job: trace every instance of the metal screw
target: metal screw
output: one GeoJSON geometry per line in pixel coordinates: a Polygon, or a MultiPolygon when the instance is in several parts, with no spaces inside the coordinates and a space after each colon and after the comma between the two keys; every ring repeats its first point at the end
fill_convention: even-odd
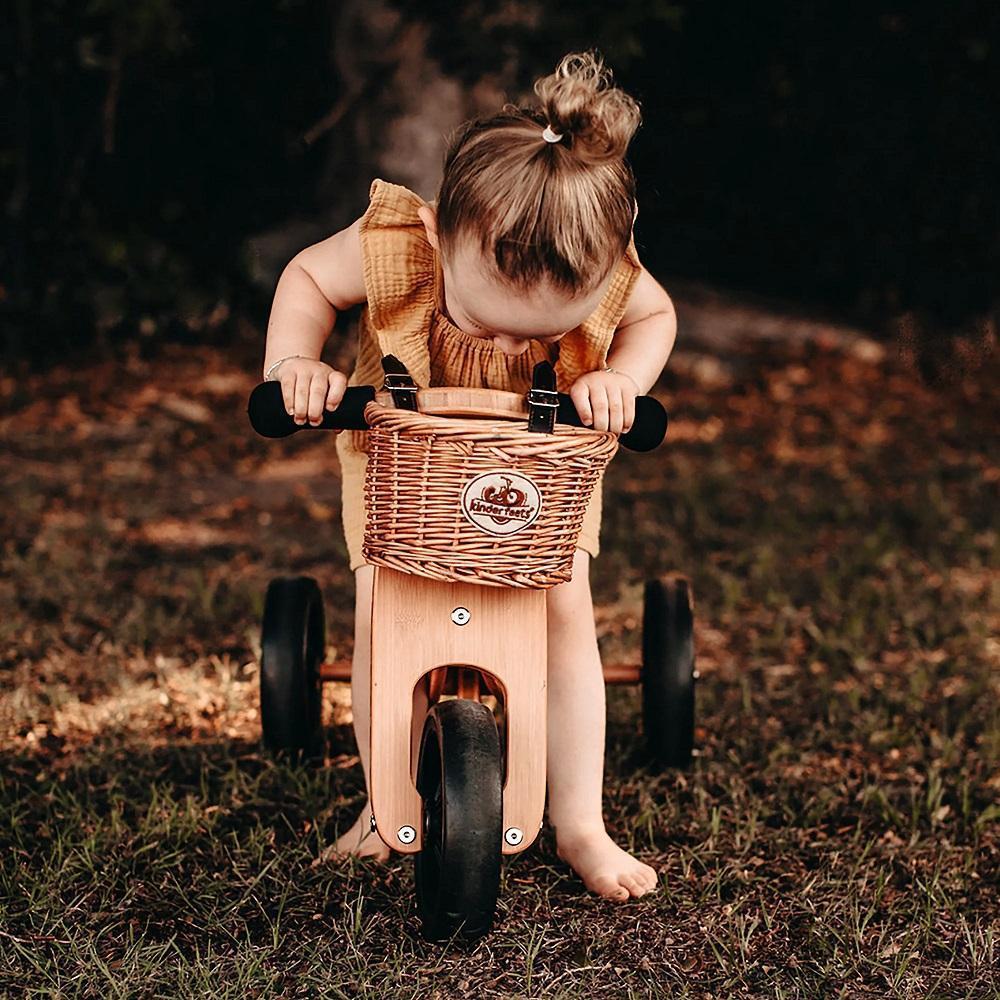
{"type": "Polygon", "coordinates": [[[467,624],[471,618],[471,614],[467,608],[463,607],[456,607],[451,614],[451,619],[456,625],[463,626],[467,624]]]}
{"type": "Polygon", "coordinates": [[[523,838],[523,832],[518,828],[512,827],[505,830],[504,839],[508,845],[515,846],[521,842],[523,838]]]}
{"type": "Polygon", "coordinates": [[[416,832],[412,826],[404,825],[397,832],[397,836],[400,842],[404,844],[410,844],[415,840],[416,832]]]}

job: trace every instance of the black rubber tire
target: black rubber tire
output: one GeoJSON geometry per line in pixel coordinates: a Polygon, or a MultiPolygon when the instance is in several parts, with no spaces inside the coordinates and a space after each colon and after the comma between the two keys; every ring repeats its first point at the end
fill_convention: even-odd
{"type": "Polygon", "coordinates": [[[316,581],[311,577],[275,578],[270,583],[266,594],[261,643],[260,696],[263,742],[270,751],[299,760],[320,760],[326,751],[322,720],[321,681],[319,670],[325,647],[325,623],[322,596],[316,581]]]}
{"type": "Polygon", "coordinates": [[[655,764],[662,768],[669,767],[685,768],[691,764],[694,735],[696,673],[693,642],[693,609],[689,582],[684,577],[663,577],[649,580],[645,584],[642,638],[643,662],[641,679],[643,708],[643,725],[647,749],[655,764]]]}
{"type": "Polygon", "coordinates": [[[500,743],[495,717],[486,705],[467,699],[452,699],[435,704],[427,714],[421,738],[416,784],[422,798],[423,847],[415,856],[415,890],[422,935],[429,941],[439,941],[456,936],[468,940],[483,936],[492,928],[500,880],[502,848],[502,778],[500,743]]]}

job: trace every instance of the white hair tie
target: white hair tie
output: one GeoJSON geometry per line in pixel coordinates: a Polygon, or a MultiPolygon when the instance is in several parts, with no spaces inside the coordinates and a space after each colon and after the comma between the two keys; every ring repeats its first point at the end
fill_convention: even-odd
{"type": "Polygon", "coordinates": [[[542,133],[543,138],[550,143],[557,143],[563,138],[562,134],[554,133],[550,125],[548,123],[542,133]]]}

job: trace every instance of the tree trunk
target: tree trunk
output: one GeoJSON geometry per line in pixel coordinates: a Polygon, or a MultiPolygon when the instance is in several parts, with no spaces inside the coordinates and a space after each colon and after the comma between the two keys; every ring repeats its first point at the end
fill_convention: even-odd
{"type": "Polygon", "coordinates": [[[513,85],[513,66],[501,79],[494,75],[467,88],[443,72],[427,50],[427,26],[403,15],[384,0],[347,0],[339,4],[331,46],[332,65],[341,83],[341,97],[325,116],[303,131],[306,145],[326,143],[325,161],[317,195],[323,210],[314,218],[297,217],[249,240],[255,279],[265,287],[273,287],[282,268],[297,251],[349,225],[366,210],[371,181],[378,177],[405,185],[427,200],[436,199],[447,138],[454,128],[469,117],[498,110],[507,98],[503,84],[513,85]]]}

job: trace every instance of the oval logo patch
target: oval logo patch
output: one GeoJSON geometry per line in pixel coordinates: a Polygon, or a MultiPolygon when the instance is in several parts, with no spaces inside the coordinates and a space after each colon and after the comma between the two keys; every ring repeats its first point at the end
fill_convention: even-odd
{"type": "Polygon", "coordinates": [[[462,493],[462,510],[469,521],[485,532],[493,535],[504,536],[513,534],[532,524],[537,518],[541,510],[542,496],[534,482],[522,474],[511,471],[499,471],[479,475],[467,484],[462,493]]]}

